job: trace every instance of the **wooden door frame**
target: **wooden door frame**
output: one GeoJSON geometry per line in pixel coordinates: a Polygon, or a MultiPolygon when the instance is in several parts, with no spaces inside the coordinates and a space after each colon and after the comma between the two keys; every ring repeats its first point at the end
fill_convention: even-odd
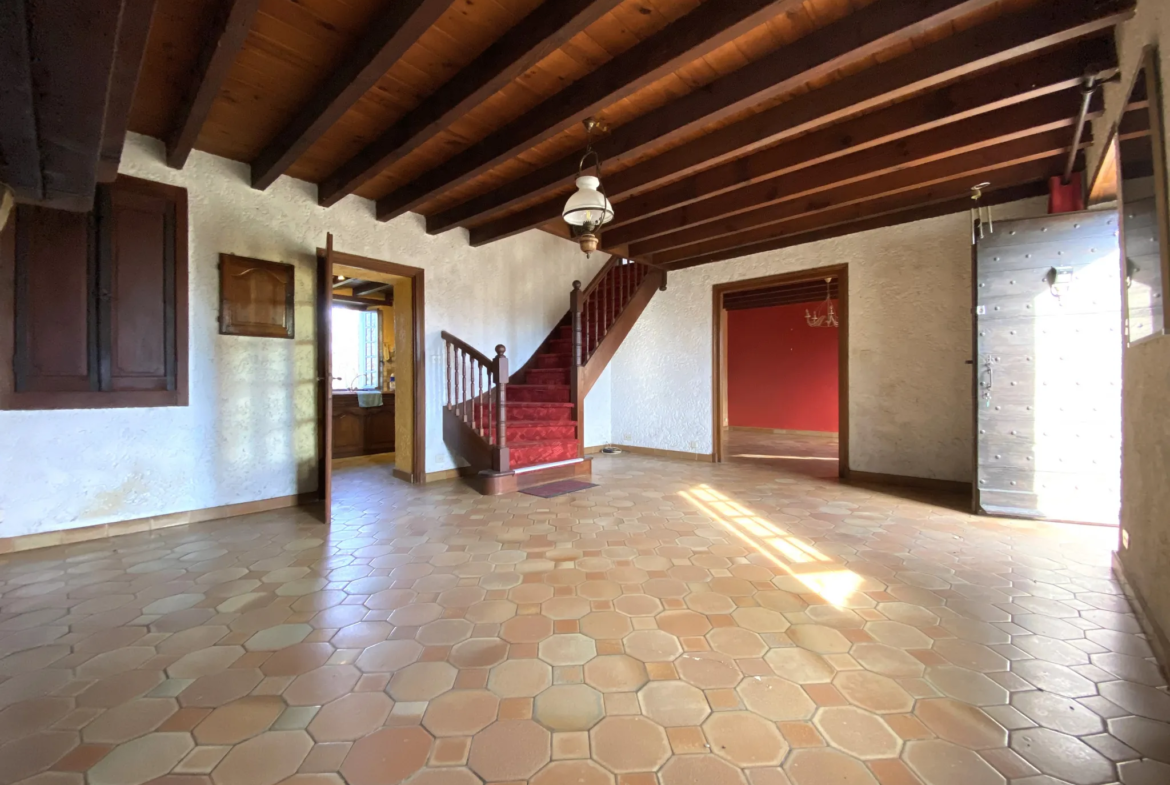
{"type": "MultiPolygon", "coordinates": [[[[426,475],[425,459],[426,453],[426,389],[425,304],[424,269],[338,251],[334,248],[332,255],[335,264],[411,279],[412,320],[413,408],[412,428],[413,432],[411,471],[409,476],[395,468],[395,476],[416,485],[424,484],[426,475]]],[[[315,297],[315,307],[320,312],[326,299],[320,288],[315,297]]],[[[319,332],[315,341],[317,352],[330,351],[331,347],[321,345],[319,332]]],[[[317,248],[318,260],[323,259],[325,248],[317,248]]],[[[319,445],[319,461],[321,449],[332,449],[331,444],[326,446],[319,445]]],[[[318,429],[325,428],[318,413],[318,429]]]]}
{"type": "Polygon", "coordinates": [[[741,292],[787,284],[821,280],[830,277],[838,278],[838,315],[840,323],[838,337],[839,477],[847,480],[851,473],[849,455],[849,313],[848,264],[841,264],[713,285],[712,402],[713,422],[713,461],[720,464],[724,459],[723,428],[723,410],[727,395],[727,347],[726,311],[723,305],[723,295],[732,292],[741,292]]]}

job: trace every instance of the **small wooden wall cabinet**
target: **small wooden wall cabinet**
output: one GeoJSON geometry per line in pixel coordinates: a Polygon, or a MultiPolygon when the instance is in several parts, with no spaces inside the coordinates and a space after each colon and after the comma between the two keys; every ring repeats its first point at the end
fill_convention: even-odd
{"type": "Polygon", "coordinates": [[[333,396],[333,439],[332,454],[334,458],[341,458],[395,452],[395,393],[383,393],[383,406],[363,408],[358,405],[357,393],[335,392],[333,396]]]}

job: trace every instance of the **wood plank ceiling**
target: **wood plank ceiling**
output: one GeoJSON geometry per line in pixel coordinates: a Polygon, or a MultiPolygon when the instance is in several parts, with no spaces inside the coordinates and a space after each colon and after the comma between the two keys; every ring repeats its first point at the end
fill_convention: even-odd
{"type": "MultiPolygon", "coordinates": [[[[605,249],[670,267],[691,266],[868,228],[968,209],[970,186],[987,180],[991,203],[1040,194],[1070,155],[1085,76],[1107,79],[1117,70],[1112,27],[1133,13],[1130,0],[474,0],[159,0],[129,121],[130,129],[166,140],[170,165],[182,166],[192,147],[251,164],[253,186],[266,189],[281,173],[314,182],[326,207],[353,193],[376,201],[379,220],[421,212],[431,234],[464,227],[476,246],[537,227],[564,234],[559,209],[572,189],[585,136],[580,120],[598,116],[611,130],[597,142],[616,216],[602,238],[605,249]]],[[[1100,115],[1099,95],[1090,106],[1090,120],[1100,115]]]]}

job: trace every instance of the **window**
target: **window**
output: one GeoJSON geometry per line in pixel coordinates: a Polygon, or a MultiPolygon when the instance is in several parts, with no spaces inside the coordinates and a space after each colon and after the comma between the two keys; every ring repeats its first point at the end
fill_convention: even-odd
{"type": "Polygon", "coordinates": [[[187,405],[187,214],[185,189],[121,176],[113,184],[98,186],[94,210],[85,214],[21,204],[0,237],[0,409],[119,408],[187,405]]]}
{"type": "Polygon", "coordinates": [[[334,306],[332,310],[332,350],[333,390],[376,390],[382,387],[380,353],[382,329],[380,312],[376,310],[358,310],[343,306],[334,306]]]}

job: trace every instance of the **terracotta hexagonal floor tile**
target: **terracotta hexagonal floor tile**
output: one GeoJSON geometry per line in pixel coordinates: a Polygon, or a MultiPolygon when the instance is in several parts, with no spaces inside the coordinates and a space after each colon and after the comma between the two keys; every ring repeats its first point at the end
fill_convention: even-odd
{"type": "Polygon", "coordinates": [[[749,677],[741,682],[737,690],[745,706],[750,710],[773,721],[790,721],[803,720],[812,717],[817,705],[798,685],[783,678],[763,676],[764,677],[749,677]]]}
{"type": "Polygon", "coordinates": [[[416,726],[385,728],[354,743],[339,771],[350,785],[395,785],[405,780],[424,766],[429,755],[433,739],[425,730],[416,726]]]}
{"type": "Polygon", "coordinates": [[[821,625],[809,624],[797,624],[789,628],[787,632],[790,638],[797,646],[820,654],[837,653],[843,653],[848,651],[851,645],[848,639],[840,632],[832,628],[821,625]]]}
{"type": "Polygon", "coordinates": [[[855,705],[877,713],[904,713],[910,711],[914,702],[912,697],[897,683],[887,677],[866,671],[846,671],[835,676],[833,683],[845,698],[855,705]]]}
{"type": "Polygon", "coordinates": [[[113,750],[87,772],[88,781],[94,785],[139,785],[166,774],[185,756],[194,748],[194,742],[188,733],[152,733],[121,745],[113,750]]]}
{"type": "Polygon", "coordinates": [[[507,656],[508,644],[503,640],[496,638],[473,638],[456,644],[452,649],[449,659],[452,664],[459,668],[489,668],[503,662],[507,656]]]}
{"type": "Polygon", "coordinates": [[[501,698],[533,698],[552,684],[552,667],[546,663],[534,658],[507,660],[492,668],[487,683],[487,688],[501,698]]]}
{"type": "Polygon", "coordinates": [[[214,708],[243,697],[252,691],[262,680],[262,674],[256,669],[231,669],[196,679],[179,694],[178,699],[182,706],[191,707],[214,708]]]}
{"type": "Polygon", "coordinates": [[[1043,660],[1031,659],[1012,662],[1011,671],[1040,689],[1070,698],[1086,697],[1096,694],[1097,690],[1093,682],[1065,666],[1043,660]]]}
{"type": "Polygon", "coordinates": [[[554,620],[574,620],[582,618],[590,612],[590,601],[583,597],[571,596],[569,597],[555,597],[544,602],[540,609],[542,615],[554,620]]]}
{"type": "Polygon", "coordinates": [[[418,643],[412,640],[403,640],[399,639],[381,642],[365,649],[356,661],[356,665],[362,672],[392,672],[403,668],[417,660],[424,648],[418,643]]]}
{"type": "Polygon", "coordinates": [[[965,785],[1004,785],[1004,777],[981,757],[971,750],[940,740],[928,740],[908,742],[902,758],[910,768],[927,785],[954,785],[960,781],[965,785]]]}
{"type": "Polygon", "coordinates": [[[539,658],[554,666],[581,666],[596,656],[596,643],[592,638],[576,633],[569,634],[557,634],[542,641],[538,647],[539,658]]]}
{"type": "Polygon", "coordinates": [[[329,643],[313,642],[297,644],[278,651],[264,661],[259,668],[265,676],[297,676],[324,665],[335,650],[329,643]]]}
{"type": "Polygon", "coordinates": [[[232,745],[240,743],[267,730],[285,709],[285,703],[277,696],[248,696],[215,709],[192,732],[196,742],[202,745],[232,745]]]}
{"type": "Polygon", "coordinates": [[[558,761],[550,763],[529,781],[529,785],[613,785],[614,781],[613,775],[603,769],[594,762],[586,760],[575,760],[573,761],[558,761]]]}
{"type": "Polygon", "coordinates": [[[464,768],[443,768],[441,769],[426,769],[417,773],[410,781],[410,785],[481,785],[481,779],[468,769],[464,768]]]}
{"type": "Polygon", "coordinates": [[[645,665],[640,661],[626,655],[607,655],[594,658],[584,666],[584,676],[585,682],[604,693],[619,692],[634,692],[641,688],[649,679],[645,665]]]}
{"type": "MultiPolygon", "coordinates": [[[[121,744],[156,730],[163,722],[179,709],[175,700],[158,698],[141,698],[121,705],[104,712],[82,730],[82,740],[87,743],[108,744],[121,744]]],[[[33,725],[32,731],[41,729],[33,725]]]]}
{"type": "Polygon", "coordinates": [[[394,627],[386,622],[376,621],[372,622],[362,622],[342,627],[330,640],[330,645],[340,649],[363,649],[388,639],[394,627]]]}
{"type": "MultiPolygon", "coordinates": [[[[966,703],[979,706],[1005,705],[1009,698],[1008,690],[983,674],[957,667],[944,665],[931,667],[926,670],[926,679],[943,694],[966,703]]],[[[1096,689],[1092,689],[1088,694],[1094,694],[1096,689]]]]}
{"type": "Polygon", "coordinates": [[[850,653],[865,669],[883,675],[896,678],[914,678],[922,676],[925,670],[923,663],[904,650],[877,643],[860,643],[854,645],[850,653]]]}
{"type": "Polygon", "coordinates": [[[644,662],[668,662],[673,660],[681,654],[682,646],[676,637],[660,630],[638,630],[625,637],[623,642],[626,653],[644,662]]]}
{"type": "Polygon", "coordinates": [[[697,726],[701,724],[711,711],[704,693],[697,688],[681,681],[655,681],[648,684],[638,692],[639,703],[644,714],[665,727],[697,726]]]}
{"type": "Polygon", "coordinates": [[[798,684],[829,683],[836,674],[836,669],[818,654],[801,648],[781,648],[768,651],[764,658],[768,665],[778,676],[798,684]]]}
{"type": "Polygon", "coordinates": [[[712,649],[737,659],[762,657],[768,650],[768,646],[758,634],[738,627],[719,627],[710,631],[706,637],[712,649]]]}
{"type": "Polygon", "coordinates": [[[615,611],[603,611],[590,613],[580,619],[580,630],[582,634],[598,640],[615,639],[620,639],[633,630],[629,617],[615,611]]]}
{"type": "Polygon", "coordinates": [[[503,624],[499,636],[510,643],[538,643],[553,634],[553,620],[547,616],[537,615],[516,616],[503,624]]]}
{"type": "Polygon", "coordinates": [[[216,785],[272,785],[294,775],[312,747],[312,741],[304,731],[275,731],[263,734],[234,747],[212,773],[212,778],[216,785]]]}
{"type": "Polygon", "coordinates": [[[658,778],[661,785],[745,785],[744,775],[738,768],[716,756],[711,754],[674,756],[662,767],[658,778]]]}
{"type": "MultiPolygon", "coordinates": [[[[782,767],[794,785],[878,785],[878,781],[866,766],[856,759],[835,750],[825,749],[802,749],[794,751],[782,767]]],[[[956,780],[945,785],[958,785],[956,780]]],[[[932,783],[928,785],[944,785],[940,783],[932,783]]]]}
{"type": "Polygon", "coordinates": [[[745,607],[736,609],[731,615],[740,627],[759,633],[777,633],[787,631],[791,626],[787,619],[779,612],[761,607],[745,607]]]}
{"type": "Polygon", "coordinates": [[[395,673],[386,690],[395,701],[429,701],[451,689],[455,682],[458,671],[447,662],[416,662],[395,673]]]}
{"type": "Polygon", "coordinates": [[[393,707],[393,703],[384,693],[378,692],[349,693],[322,707],[309,724],[307,730],[316,742],[329,742],[352,741],[359,739],[381,727],[393,707]]]}
{"type": "Polygon", "coordinates": [[[632,617],[653,616],[662,611],[662,603],[657,599],[644,594],[624,594],[613,601],[614,609],[621,613],[632,617]]]}
{"type": "Polygon", "coordinates": [[[831,746],[863,760],[896,756],[901,746],[901,738],[878,716],[854,707],[830,707],[821,709],[814,718],[814,724],[831,746]]]}
{"type": "Polygon", "coordinates": [[[420,627],[415,639],[424,646],[441,646],[452,645],[470,637],[473,629],[473,623],[465,619],[440,619],[420,627]]]}
{"type": "Polygon", "coordinates": [[[250,651],[276,651],[301,642],[312,632],[312,628],[307,624],[284,624],[268,628],[255,633],[244,644],[244,648],[250,651]]]}
{"type": "Polygon", "coordinates": [[[591,747],[593,758],[611,771],[620,774],[625,773],[656,770],[672,754],[667,736],[662,727],[644,717],[636,716],[610,716],[603,720],[590,733],[591,747]]]}
{"type": "Polygon", "coordinates": [[[1109,720],[1107,724],[1111,734],[1136,751],[1147,757],[1156,759],[1164,763],[1170,763],[1170,725],[1145,718],[1132,716],[1109,720]]]}
{"type": "Polygon", "coordinates": [[[788,745],[781,735],[775,724],[751,712],[719,712],[710,716],[704,723],[702,727],[712,752],[741,767],[768,766],[778,765],[788,750],[788,745]]]}
{"type": "Polygon", "coordinates": [[[516,604],[505,600],[487,600],[473,605],[468,608],[465,618],[469,621],[477,624],[482,623],[501,624],[516,615],[517,609],[516,604]]]}
{"type": "Polygon", "coordinates": [[[217,673],[227,669],[245,653],[244,648],[239,646],[212,646],[182,655],[178,660],[167,667],[166,671],[169,678],[183,678],[192,679],[217,673]]]}
{"type": "Polygon", "coordinates": [[[434,736],[470,736],[485,728],[496,720],[499,707],[499,698],[487,690],[457,690],[446,693],[429,703],[423,718],[423,724],[434,736]]]}
{"type": "Polygon", "coordinates": [[[681,679],[702,689],[727,689],[734,688],[744,676],[734,659],[727,655],[716,652],[695,652],[685,653],[675,661],[675,666],[681,679]]]}
{"type": "Polygon", "coordinates": [[[551,735],[545,728],[530,720],[510,720],[496,722],[474,737],[469,755],[468,766],[487,782],[497,782],[527,779],[547,764],[551,756],[551,735]]]}
{"type": "Polygon", "coordinates": [[[338,698],[351,691],[361,675],[357,668],[347,665],[329,666],[327,665],[297,677],[283,693],[284,700],[291,706],[303,706],[322,705],[338,698]]]}
{"type": "Polygon", "coordinates": [[[598,723],[604,715],[604,708],[601,694],[593,688],[583,684],[555,685],[537,695],[534,702],[533,719],[554,732],[583,731],[588,730],[598,723]]]}
{"type": "Polygon", "coordinates": [[[940,738],[970,749],[980,750],[1007,746],[1007,731],[978,707],[949,699],[920,700],[915,707],[915,715],[940,738]]]}
{"type": "Polygon", "coordinates": [[[659,614],[656,620],[659,628],[677,637],[696,637],[705,635],[712,627],[707,615],[688,610],[672,610],[659,614]]]}

